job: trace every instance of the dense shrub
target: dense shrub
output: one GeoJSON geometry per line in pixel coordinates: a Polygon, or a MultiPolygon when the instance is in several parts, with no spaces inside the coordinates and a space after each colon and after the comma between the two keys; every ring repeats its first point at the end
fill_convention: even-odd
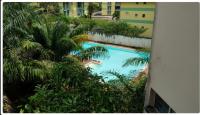
{"type": "Polygon", "coordinates": [[[115,22],[113,21],[111,22],[107,22],[104,24],[99,24],[99,25],[97,24],[98,29],[102,30],[101,31],[97,31],[94,29],[93,28],[93,32],[96,32],[108,35],[122,35],[130,37],[144,37],[140,35],[143,33],[148,29],[143,28],[139,28],[136,26],[133,27],[129,25],[125,22],[119,21],[115,22]]]}
{"type": "Polygon", "coordinates": [[[145,37],[141,35],[148,29],[146,28],[140,28],[136,26],[132,26],[126,23],[127,22],[119,21],[112,21],[96,19],[79,18],[71,18],[71,21],[76,25],[81,25],[79,24],[85,25],[86,28],[87,26],[87,30],[93,32],[95,32],[108,35],[122,35],[130,37],[145,37]],[[77,23],[74,23],[75,22],[77,23]]]}
{"type": "Polygon", "coordinates": [[[53,78],[49,80],[50,81],[43,85],[38,85],[35,90],[36,91],[35,95],[31,96],[28,103],[21,110],[21,112],[49,112],[47,113],[54,112],[63,112],[67,113],[72,112],[109,112],[107,113],[114,112],[142,112],[143,110],[144,93],[144,89],[146,78],[147,77],[141,76],[139,82],[131,81],[127,82],[123,82],[123,76],[118,73],[119,79],[114,82],[119,82],[123,85],[119,87],[116,83],[107,83],[102,80],[100,76],[90,74],[90,70],[82,68],[80,65],[73,62],[74,63],[63,63],[58,65],[55,69],[55,74],[53,78]],[[76,71],[79,73],[74,74],[74,71],[76,71]]]}
{"type": "MultiPolygon", "coordinates": [[[[34,11],[28,3],[6,3],[4,6],[4,18],[3,22],[4,32],[3,46],[4,52],[3,74],[4,80],[3,78],[4,93],[7,97],[4,96],[4,110],[7,111],[12,107],[14,112],[19,112],[19,108],[23,112],[143,112],[143,107],[144,95],[145,77],[141,77],[140,82],[131,82],[124,80],[124,76],[117,74],[116,75],[119,79],[111,83],[104,82],[101,76],[91,74],[90,69],[84,67],[80,61],[81,60],[96,57],[105,56],[107,50],[101,46],[84,49],[81,47],[81,43],[85,41],[86,38],[82,35],[96,27],[99,27],[105,34],[116,34],[134,36],[140,35],[135,33],[136,30],[131,29],[126,23],[120,22],[109,22],[97,20],[84,19],[84,18],[69,19],[65,17],[55,17],[55,15],[45,13],[41,16],[34,11]],[[69,54],[73,51],[78,51],[76,58],[75,58],[69,54]],[[9,97],[11,102],[7,102],[9,97]],[[133,35],[128,32],[134,33],[133,35]]],[[[47,8],[46,4],[42,4],[47,8]]]]}

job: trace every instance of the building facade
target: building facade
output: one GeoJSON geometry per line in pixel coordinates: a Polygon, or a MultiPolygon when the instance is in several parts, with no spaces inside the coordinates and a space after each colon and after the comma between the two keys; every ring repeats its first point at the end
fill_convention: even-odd
{"type": "MultiPolygon", "coordinates": [[[[154,20],[155,4],[156,3],[142,2],[102,2],[101,5],[101,16],[112,16],[115,11],[119,11],[120,12],[120,16],[119,19],[126,22],[132,26],[136,26],[140,28],[144,28],[147,29],[141,36],[148,37],[152,38],[154,20]]],[[[63,13],[68,16],[79,17],[77,16],[82,16],[85,14],[87,14],[87,9],[88,3],[84,2],[64,2],[66,3],[62,3],[61,5],[63,4],[63,13]]],[[[101,17],[96,17],[99,18],[101,17]]],[[[103,17],[102,19],[104,19],[103,17]]],[[[106,17],[105,19],[107,19],[106,17]]],[[[108,19],[110,19],[109,17],[108,19]]]]}
{"type": "Polygon", "coordinates": [[[199,28],[198,7],[198,3],[157,3],[156,10],[154,34],[153,36],[151,57],[150,68],[150,74],[148,78],[145,103],[146,111],[147,112],[152,109],[158,112],[169,113],[167,112],[186,113],[195,113],[199,112],[199,67],[198,63],[199,55],[198,45],[199,37],[199,28]]]}
{"type": "Polygon", "coordinates": [[[115,11],[115,2],[103,2],[102,5],[102,15],[105,16],[112,16],[112,15],[115,11]]]}
{"type": "Polygon", "coordinates": [[[77,17],[80,16],[84,16],[82,15],[87,14],[87,9],[88,3],[80,2],[62,2],[64,3],[59,3],[60,6],[62,10],[60,11],[63,13],[67,16],[77,17]]]}
{"type": "Polygon", "coordinates": [[[155,3],[143,2],[122,2],[120,6],[120,20],[122,20],[128,23],[133,26],[136,26],[140,28],[145,28],[147,29],[146,32],[144,32],[143,36],[148,37],[152,37],[153,29],[154,19],[155,7],[155,3]]]}

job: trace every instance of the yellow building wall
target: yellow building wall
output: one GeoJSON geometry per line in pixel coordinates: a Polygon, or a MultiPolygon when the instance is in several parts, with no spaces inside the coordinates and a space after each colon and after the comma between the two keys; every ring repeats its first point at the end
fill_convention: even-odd
{"type": "Polygon", "coordinates": [[[150,37],[152,37],[153,29],[153,24],[147,24],[133,23],[129,23],[130,25],[134,27],[135,26],[140,27],[138,28],[143,28],[143,27],[147,29],[146,32],[142,33],[141,36],[148,37],[152,38],[150,37]]]}
{"type": "Polygon", "coordinates": [[[63,15],[64,11],[63,4],[64,3],[60,2],[58,3],[59,7],[60,11],[59,9],[60,13],[62,13],[63,15]]]}
{"type": "Polygon", "coordinates": [[[126,6],[128,8],[142,8],[140,7],[145,8],[155,8],[155,3],[151,2],[121,2],[121,5],[126,6]],[[138,4],[137,5],[137,3],[138,3],[138,4]]]}
{"type": "Polygon", "coordinates": [[[77,10],[76,12],[77,8],[77,3],[75,2],[70,2],[70,12],[69,16],[76,17],[77,17],[77,10]]]}
{"type": "Polygon", "coordinates": [[[154,20],[155,7],[155,3],[141,2],[122,2],[121,5],[120,16],[120,20],[122,20],[133,26],[135,26],[147,28],[147,29],[142,35],[145,37],[152,37],[153,28],[154,20]],[[142,16],[145,15],[145,17],[142,16]]]}
{"type": "Polygon", "coordinates": [[[102,15],[107,15],[107,2],[102,2],[102,15]]]}

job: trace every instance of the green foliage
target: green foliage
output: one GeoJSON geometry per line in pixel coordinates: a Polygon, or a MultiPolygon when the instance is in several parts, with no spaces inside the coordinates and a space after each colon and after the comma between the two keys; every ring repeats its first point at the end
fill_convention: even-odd
{"type": "MultiPolygon", "coordinates": [[[[119,80],[115,82],[121,83],[120,88],[117,84],[103,82],[102,76],[92,75],[90,69],[84,67],[80,60],[91,58],[95,57],[95,58],[107,56],[107,51],[105,48],[98,46],[85,49],[81,47],[82,42],[86,41],[88,37],[86,33],[96,27],[100,27],[106,34],[117,34],[122,35],[137,36],[141,31],[134,32],[126,23],[120,22],[110,22],[102,23],[99,21],[81,18],[82,19],[70,19],[60,15],[58,17],[50,13],[38,15],[38,9],[34,10],[28,3],[4,3],[4,13],[3,26],[4,30],[3,63],[3,77],[4,93],[9,94],[8,96],[12,99],[15,111],[19,112],[142,112],[145,80],[141,79],[141,83],[137,84],[123,79],[122,75],[115,73],[110,73],[119,77],[119,80]],[[69,55],[72,51],[78,52],[73,56],[69,55]],[[128,33],[126,31],[131,31],[133,35],[128,33]],[[32,90],[36,86],[35,91],[32,90]]],[[[48,4],[43,4],[43,7],[48,8],[48,4]]]]}
{"type": "Polygon", "coordinates": [[[100,21],[99,23],[99,20],[95,20],[97,24],[96,28],[93,28],[92,32],[103,33],[101,34],[112,35],[122,35],[132,37],[142,37],[141,34],[145,32],[148,29],[140,28],[139,28],[136,26],[133,27],[129,25],[125,22],[119,21],[113,22],[115,21],[100,21]]]}
{"type": "Polygon", "coordinates": [[[143,37],[142,34],[143,33],[148,29],[144,28],[140,28],[136,26],[131,26],[126,23],[127,22],[119,21],[115,21],[101,20],[95,19],[79,18],[70,18],[70,22],[74,25],[74,27],[82,26],[80,27],[83,28],[83,29],[91,32],[104,34],[109,35],[121,35],[131,37],[136,37],[140,38],[143,37]]]}
{"type": "Polygon", "coordinates": [[[100,58],[108,56],[108,52],[106,48],[99,46],[94,46],[92,47],[91,47],[87,49],[82,50],[74,55],[78,56],[81,60],[87,59],[96,58],[102,57],[100,58]]]}
{"type": "Polygon", "coordinates": [[[139,57],[135,58],[131,58],[127,59],[125,63],[123,64],[124,68],[125,66],[134,65],[147,64],[148,64],[150,60],[149,61],[149,57],[144,57],[146,58],[142,57],[139,57]]]}
{"type": "Polygon", "coordinates": [[[60,11],[59,4],[55,2],[41,2],[40,4],[39,2],[39,6],[42,10],[42,13],[46,13],[50,14],[57,15],[61,12],[58,11],[60,11]]]}
{"type": "Polygon", "coordinates": [[[90,2],[88,6],[88,10],[87,8],[88,12],[88,18],[92,19],[91,18],[93,12],[94,13],[96,11],[101,11],[101,9],[100,5],[97,4],[99,3],[94,3],[90,2]]]}
{"type": "Polygon", "coordinates": [[[113,15],[112,19],[119,20],[120,16],[120,11],[115,11],[113,14],[113,15]]]}
{"type": "Polygon", "coordinates": [[[91,75],[88,69],[80,68],[75,75],[68,70],[75,68],[71,66],[76,66],[76,64],[69,61],[71,63],[63,63],[55,68],[55,76],[50,80],[46,84],[37,86],[35,95],[31,96],[29,99],[29,103],[24,106],[21,110],[21,112],[42,112],[49,113],[53,112],[62,113],[87,112],[96,112],[100,113],[104,112],[108,113],[113,112],[143,112],[144,90],[146,79],[143,75],[139,81],[140,82],[125,82],[124,77],[126,77],[115,72],[111,73],[111,74],[115,75],[119,78],[118,82],[122,82],[124,87],[120,87],[111,83],[102,82],[102,78],[98,76],[91,75]],[[56,71],[59,69],[60,71],[56,71]]]}
{"type": "Polygon", "coordinates": [[[4,3],[4,8],[3,17],[4,15],[3,22],[3,37],[4,37],[3,41],[3,45],[6,47],[15,47],[19,45],[17,41],[22,39],[25,38],[31,38],[27,31],[27,26],[29,26],[31,22],[31,20],[34,16],[34,13],[29,11],[33,10],[30,8],[28,3],[12,3],[6,2],[8,3],[4,3]]]}
{"type": "Polygon", "coordinates": [[[127,24],[126,22],[122,21],[114,21],[102,20],[94,19],[78,18],[71,18],[72,25],[73,23],[76,28],[78,25],[82,25],[83,28],[84,26],[86,31],[87,30],[91,32],[104,34],[109,35],[122,35],[130,37],[143,37],[142,34],[148,29],[144,28],[140,28],[136,26],[132,26],[127,24]]]}

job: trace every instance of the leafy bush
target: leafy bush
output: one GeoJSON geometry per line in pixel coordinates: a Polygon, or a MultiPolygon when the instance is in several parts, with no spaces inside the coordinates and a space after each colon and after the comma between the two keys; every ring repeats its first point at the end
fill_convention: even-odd
{"type": "Polygon", "coordinates": [[[115,11],[113,14],[113,15],[112,19],[119,20],[120,16],[120,11],[115,11]]]}
{"type": "Polygon", "coordinates": [[[140,28],[136,26],[132,26],[127,24],[126,22],[122,21],[116,21],[100,20],[96,19],[80,18],[71,18],[71,23],[75,25],[76,26],[81,25],[85,27],[85,31],[86,30],[96,33],[94,32],[108,35],[122,35],[130,37],[144,37],[141,34],[145,32],[148,29],[144,28],[140,28]]]}
{"type": "MultiPolygon", "coordinates": [[[[115,82],[121,82],[120,88],[117,84],[103,82],[102,76],[92,75],[90,69],[86,69],[78,59],[83,59],[87,58],[105,56],[106,52],[106,49],[102,47],[93,47],[86,49],[81,48],[81,42],[85,41],[84,33],[91,30],[92,28],[97,27],[101,28],[104,33],[109,34],[116,34],[133,36],[140,35],[135,33],[134,32],[138,29],[132,30],[126,23],[120,22],[110,22],[93,20],[81,18],[79,19],[69,19],[65,17],[54,17],[50,14],[47,14],[36,16],[37,13],[27,4],[17,3],[6,3],[4,6],[4,36],[3,43],[4,57],[3,70],[4,78],[4,93],[14,104],[13,108],[15,112],[19,112],[18,108],[20,108],[22,112],[142,112],[143,108],[145,79],[141,79],[140,83],[138,84],[134,82],[125,82],[122,75],[116,74],[120,80],[115,82]],[[69,54],[73,51],[80,51],[75,58],[69,54]],[[40,17],[40,20],[36,20],[36,17],[40,17]],[[134,33],[134,35],[130,34],[129,31],[134,33]],[[72,24],[75,27],[71,27],[72,24]]],[[[4,109],[8,109],[6,103],[4,105],[4,109]]]]}
{"type": "Polygon", "coordinates": [[[100,23],[97,22],[98,21],[100,20],[95,20],[96,22],[97,24],[98,25],[94,26],[98,28],[98,30],[102,30],[100,31],[96,31],[96,29],[93,29],[92,32],[96,32],[108,35],[122,35],[130,37],[142,37],[141,34],[143,33],[148,29],[143,28],[139,28],[136,26],[133,27],[127,24],[126,22],[118,21],[114,22],[116,21],[110,21],[104,22],[100,21],[102,22],[100,23]]]}
{"type": "Polygon", "coordinates": [[[104,112],[108,113],[115,112],[143,112],[144,92],[144,87],[146,82],[146,77],[142,76],[138,82],[128,81],[130,82],[124,82],[123,80],[125,76],[115,73],[119,78],[117,82],[121,82],[125,87],[119,87],[115,84],[103,82],[102,77],[95,75],[91,75],[89,69],[80,68],[80,66],[74,63],[78,62],[74,62],[72,63],[63,63],[58,65],[55,69],[55,73],[53,78],[49,80],[50,81],[43,85],[38,85],[35,90],[36,91],[35,95],[31,96],[28,103],[21,110],[21,112],[44,112],[48,113],[55,112],[61,113],[62,112],[68,113],[72,112],[82,112],[86,113],[95,112],[104,112]],[[74,71],[77,71],[76,75],[74,75],[74,71]]]}

